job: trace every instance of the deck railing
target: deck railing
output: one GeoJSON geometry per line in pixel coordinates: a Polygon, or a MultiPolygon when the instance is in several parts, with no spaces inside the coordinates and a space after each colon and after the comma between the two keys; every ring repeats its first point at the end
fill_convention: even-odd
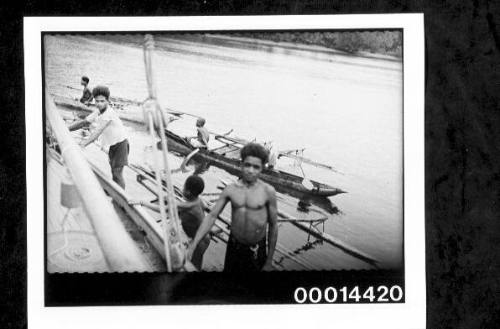
{"type": "Polygon", "coordinates": [[[138,248],[126,231],[122,223],[89,166],[87,161],[80,148],[74,140],[60,115],[50,94],[45,92],[45,105],[46,115],[59,146],[62,156],[75,184],[77,190],[82,200],[83,206],[92,224],[108,265],[112,271],[125,272],[140,271],[138,272],[152,271],[151,265],[147,264],[138,248]]]}

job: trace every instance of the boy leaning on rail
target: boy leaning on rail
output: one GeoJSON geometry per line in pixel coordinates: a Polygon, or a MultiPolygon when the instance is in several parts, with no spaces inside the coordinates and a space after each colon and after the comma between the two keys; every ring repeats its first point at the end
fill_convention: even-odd
{"type": "MultiPolygon", "coordinates": [[[[203,203],[199,196],[204,191],[204,182],[202,178],[196,175],[191,175],[186,180],[184,184],[183,193],[186,201],[178,202],[177,205],[179,216],[183,230],[190,239],[194,238],[205,216],[203,203]]],[[[191,261],[194,266],[199,270],[202,270],[203,256],[210,243],[210,234],[206,234],[201,240],[194,251],[191,261]]],[[[155,211],[160,211],[159,205],[144,201],[136,200],[129,200],[129,204],[139,204],[155,211]]]]}
{"type": "Polygon", "coordinates": [[[80,146],[85,147],[100,137],[103,148],[108,150],[109,161],[113,180],[124,189],[125,183],[123,176],[123,167],[128,164],[129,144],[123,123],[117,114],[110,105],[109,100],[110,92],[108,87],[104,86],[97,86],[93,89],[92,93],[97,109],[85,118],[76,122],[69,126],[69,130],[73,131],[87,126],[91,123],[95,123],[96,127],[87,139],[82,140],[80,146]]]}

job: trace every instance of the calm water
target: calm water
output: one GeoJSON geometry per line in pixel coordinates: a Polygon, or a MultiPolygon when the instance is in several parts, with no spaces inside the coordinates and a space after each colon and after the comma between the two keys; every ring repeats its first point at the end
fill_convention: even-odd
{"type": "MultiPolygon", "coordinates": [[[[393,268],[402,265],[402,251],[402,64],[394,61],[351,57],[308,50],[292,50],[279,47],[259,46],[227,46],[201,40],[196,41],[164,36],[156,38],[157,48],[154,65],[160,101],[164,106],[207,117],[207,126],[210,131],[224,132],[232,128],[237,136],[271,142],[279,149],[307,148],[304,155],[315,160],[333,165],[341,174],[303,165],[307,177],[341,188],[349,192],[329,199],[341,210],[342,214],[332,216],[326,223],[326,232],[379,259],[382,267],[393,268]]],[[[109,85],[113,96],[139,100],[145,99],[147,95],[142,49],[139,45],[141,36],[47,36],[45,40],[46,52],[46,84],[51,92],[61,95],[79,96],[79,92],[67,86],[79,88],[79,80],[82,75],[90,76],[91,87],[100,84],[109,85]]],[[[364,268],[363,263],[328,245],[320,245],[301,254],[319,268],[364,268]]],[[[300,248],[308,237],[288,224],[281,224],[280,239],[295,249],[300,248]]],[[[141,159],[146,143],[139,133],[133,132],[131,159],[141,159]]],[[[204,179],[217,181],[213,176],[232,178],[219,170],[213,169],[204,174],[204,179]]],[[[178,129],[192,129],[193,121],[173,122],[172,127],[178,129]]],[[[291,171],[299,171],[283,162],[281,166],[291,171]]]]}

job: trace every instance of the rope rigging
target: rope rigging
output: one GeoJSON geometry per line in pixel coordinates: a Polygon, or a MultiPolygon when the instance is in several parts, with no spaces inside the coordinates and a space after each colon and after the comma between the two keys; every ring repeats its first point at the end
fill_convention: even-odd
{"type": "Polygon", "coordinates": [[[157,142],[157,136],[160,137],[162,161],[161,164],[156,153],[153,154],[155,170],[155,178],[157,185],[161,220],[163,224],[165,255],[167,266],[167,270],[170,272],[183,269],[185,258],[185,252],[182,248],[182,244],[180,232],[180,221],[178,215],[175,195],[170,173],[167,154],[168,154],[167,141],[164,132],[168,122],[165,115],[158,102],[153,72],[153,62],[154,40],[152,35],[146,35],[144,45],[144,59],[146,78],[149,98],[144,102],[142,107],[145,121],[148,126],[151,139],[152,148],[155,149],[157,142]],[[165,193],[167,198],[168,216],[165,210],[165,193]],[[166,192],[162,187],[162,180],[165,180],[167,187],[166,192]]]}

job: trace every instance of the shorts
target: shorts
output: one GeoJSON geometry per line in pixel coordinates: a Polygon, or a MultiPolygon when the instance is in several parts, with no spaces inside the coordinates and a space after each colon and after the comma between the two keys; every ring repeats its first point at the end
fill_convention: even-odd
{"type": "Polygon", "coordinates": [[[253,246],[246,245],[239,242],[231,235],[230,235],[227,246],[225,258],[224,272],[256,272],[261,271],[266,261],[267,257],[266,238],[264,238],[253,246]]]}
{"type": "Polygon", "coordinates": [[[123,141],[110,146],[108,154],[109,156],[109,162],[112,169],[118,169],[123,167],[128,164],[129,144],[127,139],[123,140],[123,141]]]}

